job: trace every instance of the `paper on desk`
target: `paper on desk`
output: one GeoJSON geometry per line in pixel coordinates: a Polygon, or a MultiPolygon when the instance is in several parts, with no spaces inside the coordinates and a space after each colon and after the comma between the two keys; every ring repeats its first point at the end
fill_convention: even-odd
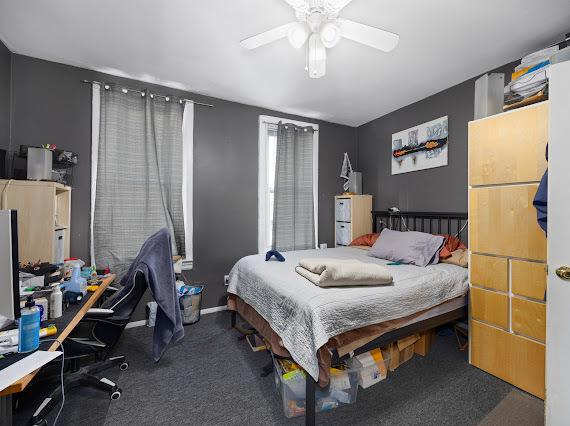
{"type": "Polygon", "coordinates": [[[1,370],[0,371],[0,391],[8,387],[15,382],[46,364],[59,356],[63,353],[59,351],[37,351],[13,364],[1,370]]]}

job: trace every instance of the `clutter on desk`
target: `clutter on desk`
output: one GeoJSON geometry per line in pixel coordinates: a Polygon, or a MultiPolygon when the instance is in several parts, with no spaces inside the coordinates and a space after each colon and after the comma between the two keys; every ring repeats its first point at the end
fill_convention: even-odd
{"type": "Polygon", "coordinates": [[[63,270],[63,274],[65,279],[69,279],[71,277],[73,269],[76,267],[82,268],[85,264],[85,262],[80,259],[76,258],[69,258],[64,260],[63,270]]]}
{"type": "Polygon", "coordinates": [[[49,315],[50,319],[55,319],[61,317],[63,313],[63,294],[59,284],[54,286],[51,293],[50,298],[49,315]]]}
{"type": "Polygon", "coordinates": [[[25,353],[37,350],[39,346],[39,334],[41,318],[40,309],[36,306],[32,296],[28,296],[23,309],[21,309],[21,314],[19,322],[18,352],[25,353]]]}
{"type": "Polygon", "coordinates": [[[68,186],[72,185],[74,168],[78,163],[78,157],[77,153],[67,150],[58,149],[55,144],[45,144],[38,147],[33,147],[26,145],[20,145],[19,150],[13,153],[11,175],[16,179],[41,180],[57,182],[68,186]]]}
{"type": "Polygon", "coordinates": [[[28,302],[29,298],[31,297],[35,305],[39,309],[40,315],[40,321],[46,321],[48,318],[49,308],[48,299],[45,297],[35,297],[31,295],[25,300],[20,302],[20,308],[24,308],[28,302]]]}
{"type": "Polygon", "coordinates": [[[73,267],[71,278],[65,282],[65,287],[67,291],[75,293],[81,293],[84,297],[87,293],[87,280],[82,276],[81,272],[81,268],[77,265],[73,267]]]}

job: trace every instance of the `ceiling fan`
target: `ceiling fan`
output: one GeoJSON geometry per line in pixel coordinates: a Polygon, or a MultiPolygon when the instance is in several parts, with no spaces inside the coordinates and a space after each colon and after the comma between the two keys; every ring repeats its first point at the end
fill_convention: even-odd
{"type": "Polygon", "coordinates": [[[240,42],[240,46],[251,50],[283,38],[287,37],[293,47],[298,49],[306,44],[307,58],[306,70],[311,78],[320,78],[326,74],[326,50],[337,45],[342,37],[387,52],[395,49],[400,36],[391,32],[345,19],[339,17],[339,12],[353,0],[285,0],[295,11],[297,21],[283,25],[251,37],[245,39],[240,42]]]}

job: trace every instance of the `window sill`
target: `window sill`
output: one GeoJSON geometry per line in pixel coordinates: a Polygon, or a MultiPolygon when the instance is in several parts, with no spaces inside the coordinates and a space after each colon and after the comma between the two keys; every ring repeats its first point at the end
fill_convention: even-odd
{"type": "Polygon", "coordinates": [[[193,260],[189,259],[184,259],[183,257],[179,256],[175,256],[173,257],[174,269],[175,273],[180,273],[183,271],[193,270],[193,260]]]}

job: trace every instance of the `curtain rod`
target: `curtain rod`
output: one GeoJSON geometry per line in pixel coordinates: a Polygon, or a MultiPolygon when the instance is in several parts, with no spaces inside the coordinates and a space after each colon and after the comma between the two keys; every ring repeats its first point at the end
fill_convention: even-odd
{"type": "MultiPolygon", "coordinates": [[[[262,121],[263,124],[265,124],[277,126],[277,123],[266,121],[262,121]]],[[[291,124],[296,125],[293,123],[289,123],[286,119],[285,121],[284,119],[283,124],[291,124]]],[[[313,127],[313,131],[316,132],[317,132],[320,130],[313,127]]],[[[298,126],[301,127],[312,127],[312,125],[308,125],[310,126],[298,126]]]]}
{"type": "MultiPolygon", "coordinates": [[[[211,108],[215,107],[213,105],[194,101],[189,99],[184,98],[180,99],[181,103],[183,101],[193,103],[193,104],[207,107],[211,108]]],[[[106,85],[106,83],[98,81],[92,80],[81,80],[81,82],[87,84],[91,84],[106,85]]],[[[137,89],[133,89],[128,87],[121,86],[123,89],[129,91],[142,94],[147,92],[142,90],[137,89]]],[[[151,95],[162,98],[169,99],[170,97],[169,96],[151,93],[151,95]]]]}

